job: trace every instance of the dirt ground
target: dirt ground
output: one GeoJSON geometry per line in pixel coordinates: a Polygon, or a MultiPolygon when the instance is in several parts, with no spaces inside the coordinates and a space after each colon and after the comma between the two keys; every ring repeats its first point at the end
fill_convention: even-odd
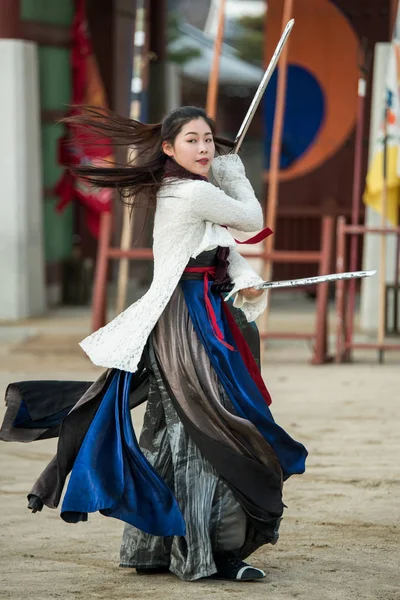
{"type": "MultiPolygon", "coordinates": [[[[286,510],[281,529],[281,538],[276,546],[260,549],[250,560],[267,571],[267,579],[256,583],[238,584],[206,580],[195,583],[183,583],[173,576],[137,576],[134,570],[118,568],[119,544],[123,526],[120,522],[97,515],[90,516],[87,524],[67,525],[58,517],[58,512],[47,509],[33,516],[26,508],[26,493],[54,453],[56,442],[52,440],[25,445],[1,443],[0,498],[1,543],[0,548],[0,597],[7,600],[94,599],[115,600],[154,599],[217,600],[227,598],[286,600],[295,598],[309,600],[391,600],[400,599],[400,450],[399,431],[400,395],[400,355],[390,355],[386,365],[378,366],[372,353],[358,358],[363,360],[353,365],[312,367],[308,364],[309,352],[302,344],[295,346],[272,345],[266,353],[263,374],[273,398],[272,408],[276,420],[310,450],[306,475],[291,478],[285,485],[286,510]]],[[[82,338],[79,323],[70,322],[57,328],[56,324],[25,330],[6,328],[0,336],[0,396],[9,382],[24,379],[94,379],[100,371],[90,365],[77,347],[77,341],[82,338]]],[[[136,432],[140,430],[141,412],[134,412],[136,432]]]]}

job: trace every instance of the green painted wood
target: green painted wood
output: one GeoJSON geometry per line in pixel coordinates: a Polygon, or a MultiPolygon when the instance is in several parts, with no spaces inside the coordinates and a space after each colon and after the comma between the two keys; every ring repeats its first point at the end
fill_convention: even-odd
{"type": "MultiPolygon", "coordinates": [[[[46,262],[55,262],[66,258],[70,256],[72,249],[73,219],[72,206],[67,207],[67,209],[60,214],[55,211],[55,207],[58,201],[56,198],[52,199],[46,198],[44,201],[44,221],[45,243],[45,258],[46,262]]],[[[42,124],[42,152],[43,186],[48,189],[55,186],[62,174],[63,170],[58,163],[58,148],[59,140],[62,135],[64,130],[62,124],[42,124]]]]}
{"type": "Polygon", "coordinates": [[[57,262],[62,260],[71,255],[72,249],[73,214],[72,205],[67,206],[61,214],[57,213],[55,208],[59,199],[47,199],[44,204],[44,230],[45,256],[46,262],[57,262]]]}
{"type": "Polygon", "coordinates": [[[58,164],[58,146],[59,140],[63,133],[64,129],[61,124],[55,124],[47,123],[42,125],[42,156],[43,178],[43,186],[46,188],[54,186],[57,182],[62,173],[62,169],[58,164]]]}
{"type": "Polygon", "coordinates": [[[74,11],[74,0],[19,0],[20,4],[21,18],[24,20],[40,21],[40,22],[64,26],[69,26],[72,22],[74,11]]]}
{"type": "Polygon", "coordinates": [[[70,52],[68,49],[46,46],[41,46],[38,51],[39,57],[39,75],[41,106],[42,110],[53,110],[66,109],[71,100],[72,94],[72,85],[71,60],[70,52]]]}

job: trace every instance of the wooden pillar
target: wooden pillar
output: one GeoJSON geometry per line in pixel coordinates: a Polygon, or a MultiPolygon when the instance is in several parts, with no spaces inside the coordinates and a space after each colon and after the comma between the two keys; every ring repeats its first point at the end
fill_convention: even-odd
{"type": "Polygon", "coordinates": [[[150,63],[149,76],[148,99],[148,118],[149,122],[157,122],[162,120],[167,110],[167,79],[168,75],[166,66],[167,56],[167,42],[166,38],[167,22],[167,0],[149,0],[150,47],[149,48],[152,58],[150,63]]]}
{"type": "Polygon", "coordinates": [[[217,32],[214,44],[213,59],[208,85],[207,99],[206,106],[206,111],[209,117],[216,120],[218,97],[219,78],[220,68],[220,57],[224,34],[225,12],[225,0],[220,0],[217,32]]]}
{"type": "Polygon", "coordinates": [[[154,53],[156,61],[165,61],[167,57],[167,16],[168,12],[167,7],[167,0],[150,0],[150,51],[154,53]]]}
{"type": "Polygon", "coordinates": [[[122,116],[129,117],[130,111],[130,93],[132,66],[132,56],[133,38],[136,6],[136,2],[132,0],[114,0],[113,41],[113,96],[111,100],[112,107],[115,112],[122,116]]]}
{"type": "Polygon", "coordinates": [[[0,0],[0,39],[21,39],[20,22],[20,13],[19,0],[0,0]]]}
{"type": "Polygon", "coordinates": [[[396,21],[397,12],[398,8],[399,0],[390,0],[390,5],[389,26],[389,40],[391,40],[393,34],[395,21],[396,21]]]}

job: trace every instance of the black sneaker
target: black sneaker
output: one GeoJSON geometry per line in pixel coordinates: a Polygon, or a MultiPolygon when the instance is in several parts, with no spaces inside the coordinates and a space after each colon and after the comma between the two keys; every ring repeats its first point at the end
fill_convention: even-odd
{"type": "Polygon", "coordinates": [[[217,577],[229,580],[240,581],[250,581],[265,578],[265,572],[260,569],[254,567],[235,557],[221,557],[214,559],[218,570],[217,577]]]}
{"type": "Polygon", "coordinates": [[[167,566],[161,566],[157,567],[150,567],[136,568],[136,571],[138,575],[147,575],[164,574],[169,573],[169,567],[167,566]]]}

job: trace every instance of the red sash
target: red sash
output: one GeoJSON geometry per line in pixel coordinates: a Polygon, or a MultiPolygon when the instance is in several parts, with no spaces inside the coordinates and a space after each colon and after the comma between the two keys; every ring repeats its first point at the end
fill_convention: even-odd
{"type": "Polygon", "coordinates": [[[184,272],[189,273],[204,273],[203,283],[204,281],[204,299],[208,317],[214,336],[226,347],[230,350],[235,351],[235,349],[225,341],[222,331],[218,325],[216,315],[211,301],[209,295],[209,277],[214,279],[216,275],[216,267],[211,266],[207,267],[187,267],[184,272]]]}

